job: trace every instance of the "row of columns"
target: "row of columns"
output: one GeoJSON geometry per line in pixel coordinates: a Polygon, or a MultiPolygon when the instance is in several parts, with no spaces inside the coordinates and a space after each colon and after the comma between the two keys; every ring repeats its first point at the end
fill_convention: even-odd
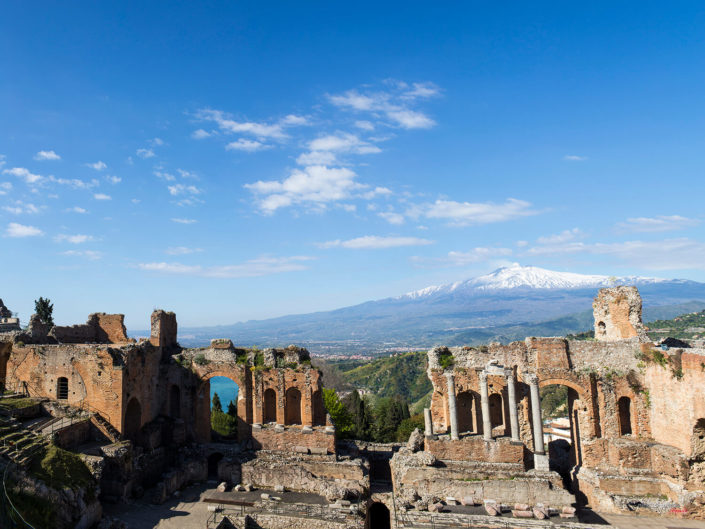
{"type": "MultiPolygon", "coordinates": [[[[543,435],[543,425],[541,415],[539,387],[536,375],[530,374],[526,379],[530,388],[530,396],[534,437],[534,451],[536,455],[545,456],[545,451],[543,435]]],[[[518,416],[516,393],[516,384],[513,369],[504,369],[503,373],[507,381],[507,390],[509,405],[509,416],[512,441],[521,442],[519,435],[518,416]]],[[[481,410],[483,429],[483,440],[492,441],[492,429],[489,404],[488,372],[484,370],[479,373],[481,410]]],[[[457,409],[454,375],[447,372],[446,376],[451,440],[459,440],[457,409]]],[[[425,427],[425,436],[433,436],[433,429],[431,411],[427,407],[424,411],[425,427]]]]}

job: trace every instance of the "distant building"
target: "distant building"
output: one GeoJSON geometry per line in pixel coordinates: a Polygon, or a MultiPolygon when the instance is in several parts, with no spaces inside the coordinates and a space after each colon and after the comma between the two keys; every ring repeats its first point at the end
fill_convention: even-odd
{"type": "Polygon", "coordinates": [[[19,318],[13,316],[13,313],[6,307],[0,298],[0,332],[20,331],[21,329],[19,321],[19,318]]]}

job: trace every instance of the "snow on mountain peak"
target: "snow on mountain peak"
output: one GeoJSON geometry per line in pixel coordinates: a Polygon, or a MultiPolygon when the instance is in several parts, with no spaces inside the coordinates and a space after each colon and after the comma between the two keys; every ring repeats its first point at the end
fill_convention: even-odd
{"type": "Polygon", "coordinates": [[[615,285],[655,283],[665,281],[664,279],[640,277],[636,276],[620,277],[611,277],[603,275],[593,275],[553,271],[533,266],[522,266],[516,263],[511,266],[500,268],[488,274],[464,281],[438,286],[432,286],[405,294],[399,298],[423,298],[440,293],[448,293],[458,290],[471,290],[480,291],[513,289],[518,288],[552,289],[595,288],[615,285]]]}

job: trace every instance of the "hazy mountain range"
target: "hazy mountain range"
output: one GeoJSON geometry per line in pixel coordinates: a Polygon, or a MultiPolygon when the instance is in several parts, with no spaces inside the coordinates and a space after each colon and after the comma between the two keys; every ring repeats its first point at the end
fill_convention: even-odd
{"type": "Polygon", "coordinates": [[[689,280],[640,277],[613,277],[550,271],[538,267],[514,265],[496,270],[489,274],[450,284],[429,287],[402,295],[329,311],[287,316],[222,326],[179,329],[179,340],[184,347],[206,344],[210,338],[229,337],[236,345],[281,346],[293,343],[307,347],[313,352],[354,353],[390,350],[398,348],[423,348],[438,344],[471,344],[520,339],[533,335],[551,336],[587,330],[592,326],[591,303],[599,287],[622,284],[637,285],[644,301],[644,321],[672,316],[705,308],[705,284],[689,280]]]}

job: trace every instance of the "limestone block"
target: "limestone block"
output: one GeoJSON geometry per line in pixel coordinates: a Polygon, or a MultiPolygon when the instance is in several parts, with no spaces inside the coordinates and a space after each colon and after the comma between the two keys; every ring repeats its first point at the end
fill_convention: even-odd
{"type": "Polygon", "coordinates": [[[510,511],[512,512],[513,517],[518,518],[533,518],[534,516],[533,511],[515,510],[510,511]]]}
{"type": "Polygon", "coordinates": [[[475,505],[475,499],[471,496],[464,496],[461,500],[461,504],[467,506],[471,506],[475,505]]]}
{"type": "Polygon", "coordinates": [[[222,482],[217,486],[216,490],[219,492],[225,492],[227,488],[227,484],[226,482],[222,482]]]}
{"type": "Polygon", "coordinates": [[[285,487],[282,485],[275,485],[274,488],[274,492],[276,492],[280,493],[285,491],[285,487]]]}

